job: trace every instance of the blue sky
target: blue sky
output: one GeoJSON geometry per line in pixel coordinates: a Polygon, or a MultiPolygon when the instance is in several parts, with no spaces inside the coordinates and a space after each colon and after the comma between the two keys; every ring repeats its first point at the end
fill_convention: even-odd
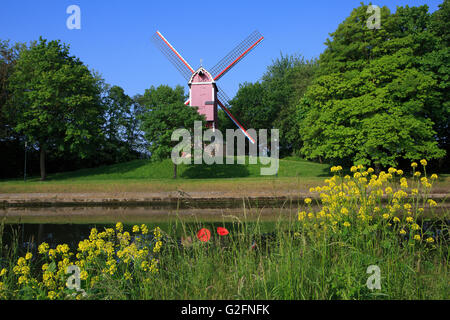
{"type": "MultiPolygon", "coordinates": [[[[141,93],[152,85],[167,84],[173,86],[178,84],[186,85],[184,79],[149,40],[156,30],[160,31],[194,68],[198,67],[202,58],[205,68],[213,66],[236,45],[255,29],[259,30],[266,39],[218,82],[231,99],[239,87],[239,83],[258,81],[268,65],[282,53],[287,54],[300,54],[307,58],[318,57],[325,47],[324,43],[329,34],[348,16],[353,8],[359,6],[361,0],[267,1],[234,0],[214,1],[162,1],[148,0],[144,1],[56,0],[27,1],[23,0],[4,0],[0,8],[0,39],[23,42],[38,39],[41,35],[48,39],[59,39],[70,45],[72,54],[78,57],[92,69],[99,71],[108,83],[121,86],[131,96],[141,93]],[[81,30],[69,30],[66,26],[67,15],[66,8],[73,3],[81,8],[81,30]]],[[[443,0],[401,1],[373,0],[373,5],[388,6],[393,12],[397,6],[427,4],[433,12],[443,0]]]]}

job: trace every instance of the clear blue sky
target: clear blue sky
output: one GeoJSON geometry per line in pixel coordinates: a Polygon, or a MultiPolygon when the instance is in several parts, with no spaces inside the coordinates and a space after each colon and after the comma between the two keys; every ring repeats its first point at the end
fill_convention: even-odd
{"type": "MultiPolygon", "coordinates": [[[[141,93],[152,85],[167,84],[173,86],[177,84],[185,85],[184,79],[149,40],[155,31],[159,30],[194,68],[198,67],[202,57],[205,68],[211,67],[256,28],[266,39],[218,82],[232,99],[240,84],[246,81],[253,82],[259,80],[266,68],[280,53],[289,54],[298,53],[308,58],[317,57],[323,51],[326,38],[350,13],[353,8],[359,6],[361,0],[347,0],[335,1],[327,0],[259,1],[241,0],[175,1],[165,0],[127,1],[111,0],[107,1],[93,0],[42,0],[38,1],[12,0],[3,0],[0,9],[0,39],[23,42],[38,39],[41,35],[48,39],[60,39],[71,46],[71,53],[78,57],[92,69],[99,71],[108,83],[121,86],[131,96],[141,93]],[[73,3],[81,8],[81,30],[69,30],[66,26],[67,15],[66,8],[73,3]]],[[[394,12],[397,6],[427,4],[433,12],[443,0],[403,0],[399,1],[373,0],[372,3],[381,6],[387,5],[394,12]]]]}

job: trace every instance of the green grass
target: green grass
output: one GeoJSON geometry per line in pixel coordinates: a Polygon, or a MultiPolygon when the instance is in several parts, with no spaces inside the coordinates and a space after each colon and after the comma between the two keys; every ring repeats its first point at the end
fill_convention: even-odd
{"type": "MultiPolygon", "coordinates": [[[[394,236],[386,229],[381,229],[379,233],[326,234],[318,235],[308,232],[296,220],[281,220],[269,224],[244,220],[227,223],[185,223],[181,221],[160,225],[165,235],[163,249],[158,256],[159,262],[159,272],[151,276],[151,281],[144,283],[143,279],[148,276],[135,272],[131,281],[124,280],[122,269],[114,276],[106,276],[91,289],[84,280],[81,287],[89,293],[86,299],[228,299],[232,300],[243,299],[395,299],[448,299],[450,278],[448,243],[438,243],[433,245],[409,243],[394,236]],[[366,272],[369,265],[377,265],[381,272],[381,290],[369,290],[365,284],[369,276],[366,272]],[[199,242],[195,236],[198,230],[205,226],[212,231],[211,241],[206,243],[199,242]],[[231,233],[220,238],[215,232],[216,226],[225,226],[231,233]],[[177,242],[180,236],[191,237],[194,241],[181,248],[177,242]],[[258,245],[257,249],[250,249],[255,240],[258,245]]],[[[31,290],[16,285],[16,276],[10,271],[3,280],[8,288],[3,294],[5,299],[37,299],[31,290]]],[[[18,257],[10,257],[6,260],[14,265],[18,257]]],[[[32,268],[40,275],[40,264],[32,268]]],[[[46,295],[39,294],[39,299],[45,299],[46,295]]],[[[58,298],[63,299],[67,293],[58,298]]]]}
{"type": "MultiPolygon", "coordinates": [[[[159,162],[151,162],[148,160],[136,160],[124,163],[101,167],[54,174],[49,176],[49,180],[58,181],[69,179],[73,181],[106,180],[125,180],[129,179],[156,180],[172,179],[173,175],[173,165],[170,159],[159,162]]],[[[210,165],[203,164],[197,165],[188,165],[182,164],[178,166],[178,175],[180,180],[189,179],[211,179],[234,178],[257,178],[261,177],[260,172],[261,167],[269,167],[259,164],[249,164],[248,157],[245,157],[246,164],[240,164],[220,165],[216,164],[210,165]]],[[[278,177],[317,177],[329,175],[329,165],[316,163],[298,158],[289,157],[285,159],[280,160],[279,172],[278,177]]],[[[29,181],[33,181],[39,179],[39,177],[35,177],[29,181]]]]}
{"type": "Polygon", "coordinates": [[[39,177],[31,177],[25,182],[21,179],[0,180],[0,193],[41,192],[141,192],[175,191],[181,189],[185,191],[220,191],[262,190],[261,191],[298,188],[305,189],[317,184],[325,177],[329,176],[329,165],[316,163],[293,157],[281,159],[279,165],[279,171],[277,176],[260,176],[261,164],[249,164],[246,156],[246,164],[220,165],[178,165],[178,179],[173,179],[173,165],[170,159],[160,162],[151,162],[147,160],[137,160],[113,165],[62,173],[50,174],[47,181],[43,182],[39,181],[39,177]],[[238,181],[240,187],[235,187],[238,181]]]}
{"type": "MultiPolygon", "coordinates": [[[[449,299],[448,251],[441,246],[431,249],[427,245],[411,247],[383,233],[378,237],[360,235],[348,237],[308,236],[294,223],[284,222],[276,223],[273,229],[274,239],[261,242],[258,250],[249,250],[253,238],[260,239],[263,232],[259,223],[236,223],[232,231],[236,236],[224,245],[217,239],[208,245],[197,242],[190,248],[182,249],[170,245],[161,257],[161,273],[147,290],[148,294],[145,298],[168,299],[346,299],[449,299]],[[381,271],[381,290],[370,291],[365,284],[369,276],[366,272],[369,265],[378,265],[381,271]]],[[[187,232],[194,233],[195,228],[187,232]]]]}
{"type": "MultiPolygon", "coordinates": [[[[260,175],[261,164],[250,165],[246,156],[246,164],[220,165],[178,165],[178,179],[173,179],[173,164],[169,159],[161,162],[151,162],[147,160],[138,160],[95,168],[60,173],[50,174],[47,181],[41,182],[37,176],[28,178],[26,182],[21,179],[0,180],[0,193],[32,193],[111,192],[165,192],[181,190],[187,192],[229,192],[241,195],[248,195],[252,192],[262,192],[275,195],[283,191],[295,190],[300,192],[307,192],[310,187],[322,184],[324,179],[330,176],[330,165],[317,163],[294,157],[280,159],[278,176],[264,176],[260,175]]],[[[434,186],[434,192],[439,193],[446,193],[450,188],[450,175],[440,175],[439,179],[434,186]]]]}
{"type": "MultiPolygon", "coordinates": [[[[397,191],[384,202],[380,192],[388,187],[399,190],[399,182],[381,176],[371,189],[366,182],[358,177],[346,179],[341,175],[331,178],[322,190],[324,201],[314,206],[308,201],[302,204],[297,214],[284,216],[272,222],[249,216],[246,209],[232,220],[213,221],[173,219],[161,224],[163,236],[154,231],[155,238],[148,238],[141,243],[142,234],[149,234],[141,224],[135,231],[123,230],[121,225],[102,233],[92,232],[88,243],[75,241],[72,249],[80,248],[80,256],[61,251],[56,255],[19,246],[20,236],[17,232],[8,237],[13,239],[6,244],[2,236],[4,224],[0,223],[0,269],[5,268],[0,283],[0,299],[45,299],[50,298],[67,299],[72,292],[65,287],[66,280],[65,267],[74,262],[83,269],[82,289],[88,294],[85,299],[328,299],[449,299],[450,295],[448,208],[443,208],[443,214],[428,218],[425,210],[433,212],[439,209],[434,201],[426,201],[430,190],[425,186],[421,186],[417,178],[413,182],[420,190],[413,196],[397,191]],[[368,266],[379,266],[381,289],[370,290],[366,284],[371,274],[367,274],[368,266]],[[196,239],[198,229],[208,227],[214,235],[208,243],[196,239]],[[231,233],[221,238],[216,234],[216,226],[225,226],[231,233]],[[43,277],[42,266],[46,262],[48,266],[51,278],[43,277]],[[33,251],[33,255],[28,254],[28,260],[18,258],[25,255],[17,249],[33,251]],[[192,239],[181,246],[177,243],[181,236],[192,239]],[[125,252],[132,255],[131,260],[125,259],[125,252]],[[133,232],[139,237],[131,243],[133,232]],[[257,249],[251,248],[256,241],[257,249]]],[[[58,238],[51,248],[61,243],[58,238]]],[[[152,222],[152,227],[160,223],[152,222]]]]}

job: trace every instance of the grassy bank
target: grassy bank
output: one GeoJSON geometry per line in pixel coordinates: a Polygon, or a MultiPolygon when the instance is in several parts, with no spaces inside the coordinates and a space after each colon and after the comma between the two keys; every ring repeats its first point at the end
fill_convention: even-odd
{"type": "Polygon", "coordinates": [[[329,175],[329,165],[315,163],[297,158],[288,158],[280,160],[278,176],[261,176],[260,170],[263,166],[259,164],[250,164],[246,156],[246,164],[220,165],[178,165],[178,179],[173,179],[173,164],[169,159],[161,162],[151,162],[147,160],[138,160],[107,166],[49,175],[47,181],[41,182],[37,176],[28,178],[26,182],[21,179],[0,180],[0,193],[22,193],[85,192],[165,192],[181,190],[188,192],[228,191],[235,192],[257,190],[267,192],[279,190],[307,189],[329,175]]]}
{"type": "MultiPolygon", "coordinates": [[[[26,182],[21,179],[0,180],[0,193],[46,193],[125,192],[167,192],[181,190],[185,192],[232,192],[240,195],[247,194],[253,191],[277,194],[278,191],[289,190],[305,191],[323,181],[324,177],[330,177],[330,166],[326,164],[321,164],[293,157],[280,159],[278,176],[260,176],[261,164],[250,165],[246,157],[246,164],[222,165],[178,165],[178,179],[173,179],[173,163],[169,160],[158,162],[151,162],[147,160],[138,160],[102,167],[54,174],[50,174],[47,181],[41,182],[37,176],[29,177],[26,182]]],[[[450,189],[450,176],[441,174],[434,186],[434,191],[444,193],[450,189]]]]}
{"type": "MultiPolygon", "coordinates": [[[[397,237],[386,229],[378,234],[359,234],[343,232],[339,234],[312,234],[296,221],[281,221],[270,228],[257,222],[237,222],[225,225],[231,234],[219,237],[215,228],[223,224],[198,223],[188,225],[180,222],[176,229],[170,227],[162,232],[162,249],[153,253],[158,237],[148,244],[151,259],[140,258],[137,253],[132,262],[124,263],[124,256],[120,254],[121,262],[113,263],[108,259],[107,246],[103,243],[105,251],[96,246],[102,229],[91,237],[92,251],[83,253],[86,260],[81,264],[87,275],[82,275],[81,286],[88,296],[78,295],[78,299],[308,299],[448,299],[450,278],[448,269],[449,261],[448,244],[437,240],[432,243],[397,237]],[[367,274],[367,268],[373,264],[380,268],[380,290],[367,288],[367,281],[371,274],[367,274]],[[195,235],[203,226],[212,231],[212,238],[207,242],[200,242],[195,235]],[[185,237],[182,245],[178,240],[181,233],[185,237]],[[103,250],[96,256],[95,250],[103,250]]],[[[30,265],[31,275],[19,285],[20,274],[15,275],[13,269],[20,264],[19,259],[12,259],[8,272],[2,277],[2,299],[74,299],[71,295],[76,291],[65,288],[66,275],[61,270],[66,267],[64,249],[56,247],[55,259],[51,259],[48,254],[34,253],[30,260],[23,259],[21,269],[30,265]],[[53,273],[54,289],[48,278],[42,270],[44,263],[53,273]],[[32,276],[38,280],[33,286],[32,276]]],[[[132,252],[129,245],[117,247],[117,252],[132,252]]]]}
{"type": "Polygon", "coordinates": [[[449,268],[449,226],[445,220],[426,221],[423,216],[425,210],[435,210],[437,204],[428,197],[437,176],[426,177],[415,174],[412,183],[402,177],[400,171],[393,169],[377,176],[361,167],[352,168],[353,177],[344,175],[339,167],[333,167],[334,176],[310,192],[319,193],[321,199],[315,208],[311,199],[305,199],[303,206],[294,218],[280,220],[269,227],[260,221],[248,221],[245,214],[231,223],[213,224],[200,221],[188,224],[179,219],[162,230],[157,226],[151,231],[146,224],[133,226],[126,231],[121,223],[103,230],[92,229],[88,237],[72,248],[63,243],[53,247],[42,243],[38,250],[18,251],[17,240],[10,245],[1,247],[0,297],[4,299],[270,299],[448,299],[450,278],[449,268]],[[85,295],[66,287],[66,268],[75,264],[80,270],[80,288],[84,290],[85,295]],[[213,236],[206,240],[197,231],[206,226],[213,236]],[[228,234],[220,234],[216,227],[227,227],[228,234]],[[379,271],[379,279],[371,270],[372,265],[379,271]],[[382,203],[382,197],[387,195],[389,201],[382,203]]]}

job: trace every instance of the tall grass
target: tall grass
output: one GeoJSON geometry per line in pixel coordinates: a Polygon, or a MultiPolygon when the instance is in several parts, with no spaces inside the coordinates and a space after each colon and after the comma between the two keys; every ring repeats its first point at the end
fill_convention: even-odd
{"type": "MultiPolygon", "coordinates": [[[[377,237],[361,235],[344,241],[329,235],[314,237],[307,236],[294,221],[280,221],[275,226],[272,234],[260,233],[260,223],[237,222],[232,230],[233,236],[226,239],[217,237],[211,243],[193,242],[192,246],[182,247],[168,243],[161,257],[161,267],[159,275],[147,290],[150,295],[139,298],[168,299],[449,299],[449,278],[448,270],[449,255],[446,242],[437,244],[433,247],[425,245],[413,248],[400,238],[392,238],[382,233],[377,237]],[[369,290],[366,283],[369,276],[366,272],[370,265],[378,265],[381,271],[381,290],[369,290]],[[258,247],[252,249],[255,239],[258,247]]],[[[186,234],[193,234],[196,229],[191,229],[186,234]]]]}
{"type": "MultiPolygon", "coordinates": [[[[106,276],[93,287],[89,286],[88,281],[82,281],[82,287],[89,295],[84,299],[448,299],[450,282],[448,242],[437,241],[432,245],[409,246],[407,240],[391,236],[388,230],[377,235],[363,235],[337,239],[330,234],[316,236],[308,235],[296,221],[278,220],[270,231],[258,221],[249,221],[245,219],[228,224],[220,223],[206,225],[201,222],[187,224],[181,219],[174,222],[175,226],[168,226],[162,250],[159,254],[159,272],[152,277],[150,282],[143,282],[143,276],[135,273],[132,280],[126,280],[121,270],[114,276],[106,276]],[[369,290],[366,284],[369,275],[365,272],[370,265],[378,265],[381,271],[381,290],[369,290]],[[195,238],[198,229],[207,226],[214,234],[209,242],[202,242],[195,238]],[[231,233],[223,237],[215,234],[215,227],[224,225],[231,233]],[[180,228],[184,241],[184,245],[179,242],[180,228]]],[[[48,298],[45,294],[33,297],[23,286],[17,285],[17,277],[11,272],[19,253],[12,246],[2,266],[10,270],[2,279],[3,286],[7,286],[3,298],[23,299],[48,298]]],[[[41,275],[39,271],[42,261],[35,259],[37,278],[41,275]]],[[[444,225],[442,232],[448,232],[448,225],[444,225]]],[[[17,249],[17,234],[15,240],[17,249]]]]}
{"type": "MultiPolygon", "coordinates": [[[[243,216],[230,223],[223,222],[213,224],[200,221],[188,223],[179,218],[168,225],[166,230],[155,229],[146,243],[140,243],[141,236],[148,233],[147,225],[134,226],[125,232],[121,223],[102,232],[96,230],[72,252],[61,244],[51,253],[48,247],[40,247],[40,254],[28,252],[23,258],[16,250],[9,250],[1,261],[0,297],[6,299],[70,299],[72,292],[65,287],[65,267],[74,263],[84,272],[81,284],[87,295],[76,297],[84,299],[449,299],[450,295],[448,209],[441,216],[433,215],[436,228],[430,228],[424,214],[424,208],[433,211],[438,206],[435,201],[427,198],[437,175],[421,177],[416,171],[417,164],[413,162],[414,180],[410,183],[402,177],[403,171],[390,168],[388,173],[373,174],[373,169],[364,170],[362,166],[350,168],[354,177],[341,174],[341,166],[330,168],[336,174],[320,187],[312,188],[311,192],[318,192],[320,200],[316,208],[311,205],[312,199],[307,198],[296,218],[278,219],[269,231],[260,219],[249,221],[245,207],[243,216]],[[376,265],[380,271],[380,289],[368,288],[367,281],[372,275],[367,273],[368,267],[376,265]],[[206,243],[196,238],[198,229],[206,227],[212,231],[213,236],[206,243]],[[230,234],[221,236],[215,232],[218,226],[226,227],[230,234]],[[50,283],[42,274],[53,264],[50,283]],[[142,245],[145,250],[140,251],[135,244],[142,245]]],[[[426,160],[420,161],[425,170],[426,160]]]]}

